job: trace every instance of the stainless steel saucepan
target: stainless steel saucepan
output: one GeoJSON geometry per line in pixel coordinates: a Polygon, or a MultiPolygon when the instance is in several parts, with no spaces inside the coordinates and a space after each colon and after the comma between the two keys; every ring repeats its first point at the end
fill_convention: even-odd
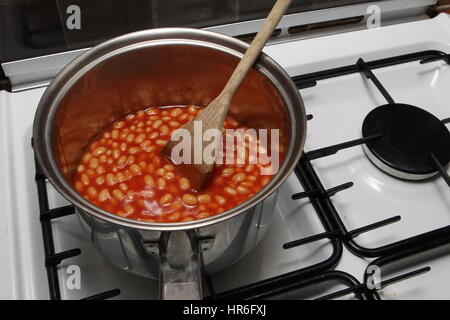
{"type": "Polygon", "coordinates": [[[38,161],[53,186],[69,201],[75,205],[82,226],[101,253],[117,267],[145,277],[160,279],[161,297],[165,299],[201,299],[201,272],[216,272],[229,266],[247,253],[257,244],[268,227],[273,213],[278,189],[294,168],[302,152],[306,134],[306,118],[304,106],[298,90],[286,72],[264,53],[242,84],[233,101],[230,112],[233,117],[249,128],[281,129],[280,148],[282,161],[278,172],[264,188],[246,202],[220,214],[196,221],[177,223],[154,223],[131,220],[100,209],[79,195],[72,186],[74,170],[86,146],[100,131],[122,116],[152,106],[193,104],[205,107],[221,90],[248,46],[243,42],[228,36],[201,30],[182,28],[165,28],[131,33],[102,43],[78,57],[63,69],[47,88],[39,104],[34,123],[33,133],[34,147],[38,161]]]}

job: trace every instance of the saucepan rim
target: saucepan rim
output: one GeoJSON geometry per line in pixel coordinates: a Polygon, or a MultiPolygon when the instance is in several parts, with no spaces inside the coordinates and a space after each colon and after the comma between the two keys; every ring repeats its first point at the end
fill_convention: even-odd
{"type": "Polygon", "coordinates": [[[100,219],[126,227],[145,230],[166,231],[186,230],[204,227],[224,221],[240,214],[262,202],[280,187],[294,169],[301,155],[306,137],[306,114],[302,99],[298,90],[286,71],[267,55],[263,53],[254,67],[271,81],[284,101],[290,121],[290,139],[287,152],[277,174],[259,192],[243,203],[231,209],[210,217],[193,221],[172,223],[158,223],[134,220],[116,215],[98,207],[81,196],[66,179],[58,165],[53,153],[52,136],[53,122],[61,100],[78,80],[96,65],[116,55],[147,46],[173,44],[190,45],[198,45],[216,49],[240,58],[248,47],[248,44],[232,37],[210,31],[188,28],[162,28],[134,32],[111,39],[92,48],[75,59],[64,68],[53,80],[44,93],[39,103],[33,126],[33,144],[37,160],[45,175],[58,192],[76,207],[100,219]]]}

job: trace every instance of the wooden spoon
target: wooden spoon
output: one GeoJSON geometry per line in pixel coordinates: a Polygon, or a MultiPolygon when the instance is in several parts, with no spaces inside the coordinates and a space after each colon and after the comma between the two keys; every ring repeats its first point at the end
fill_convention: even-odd
{"type": "MultiPolygon", "coordinates": [[[[201,124],[203,134],[207,129],[217,129],[221,130],[230,105],[233,97],[243,80],[259,56],[264,46],[272,34],[277,25],[292,1],[293,0],[278,0],[275,4],[261,28],[244,55],[221,93],[195,118],[179,129],[185,129],[189,134],[192,142],[190,146],[185,146],[190,149],[190,163],[179,163],[172,156],[172,149],[180,143],[186,143],[185,139],[180,142],[170,139],[161,152],[167,156],[176,164],[179,171],[190,180],[192,187],[196,190],[200,190],[203,184],[212,170],[214,163],[205,162],[202,155],[204,148],[212,143],[209,141],[197,141],[197,148],[194,142],[195,137],[194,130],[194,121],[200,121],[197,125],[201,124]],[[200,163],[194,163],[193,159],[201,159],[200,163]]],[[[218,144],[218,141],[213,142],[218,144]]]]}

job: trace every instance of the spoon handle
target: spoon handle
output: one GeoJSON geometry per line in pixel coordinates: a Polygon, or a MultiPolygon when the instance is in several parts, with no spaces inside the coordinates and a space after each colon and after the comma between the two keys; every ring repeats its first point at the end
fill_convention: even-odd
{"type": "Polygon", "coordinates": [[[220,96],[227,96],[231,100],[235,92],[239,87],[244,78],[259,56],[266,43],[273,33],[274,30],[292,1],[293,0],[277,0],[277,1],[264,22],[262,27],[253,40],[246,52],[228,81],[220,96]]]}

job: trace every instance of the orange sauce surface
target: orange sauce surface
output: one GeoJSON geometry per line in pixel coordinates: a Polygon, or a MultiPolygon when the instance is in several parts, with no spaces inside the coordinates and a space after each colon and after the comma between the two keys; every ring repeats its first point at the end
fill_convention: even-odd
{"type": "MultiPolygon", "coordinates": [[[[253,196],[270,180],[271,176],[261,175],[260,171],[261,163],[249,164],[248,154],[243,156],[247,158],[244,164],[215,164],[211,178],[199,193],[192,189],[188,180],[179,173],[171,162],[159,153],[174,131],[195,117],[202,110],[194,106],[176,106],[172,107],[151,108],[137,112],[115,122],[104,130],[89,144],[78,165],[74,179],[74,187],[84,197],[97,206],[112,213],[132,219],[154,222],[170,222],[189,221],[205,218],[223,212],[236,206],[253,196]]],[[[228,116],[224,125],[224,129],[248,129],[228,116]]],[[[238,146],[234,150],[236,158],[238,146]]]]}

